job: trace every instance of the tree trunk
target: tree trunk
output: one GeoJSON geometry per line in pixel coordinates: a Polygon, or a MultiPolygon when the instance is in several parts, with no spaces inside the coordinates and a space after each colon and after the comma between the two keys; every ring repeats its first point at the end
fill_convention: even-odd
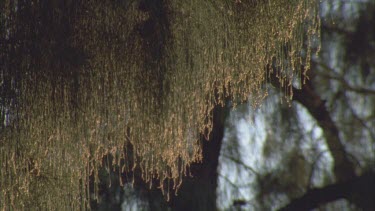
{"type": "Polygon", "coordinates": [[[177,211],[184,210],[204,211],[208,210],[212,211],[217,210],[216,203],[216,194],[218,175],[217,171],[220,152],[224,131],[225,110],[226,109],[220,106],[216,106],[213,111],[213,128],[208,141],[202,135],[201,139],[203,156],[203,161],[200,163],[195,163],[190,166],[190,170],[192,177],[185,177],[177,195],[172,197],[169,204],[172,209],[177,211]]]}
{"type": "MultiPolygon", "coordinates": [[[[216,106],[213,111],[213,129],[207,141],[202,134],[200,141],[202,145],[203,160],[199,163],[194,163],[190,165],[189,171],[190,175],[184,177],[177,193],[172,189],[173,185],[172,183],[168,186],[169,190],[169,201],[167,201],[168,196],[162,195],[162,191],[154,185],[150,188],[149,184],[145,183],[141,177],[140,169],[134,169],[136,170],[122,175],[122,178],[125,183],[129,183],[133,182],[134,188],[139,192],[141,197],[148,202],[149,209],[154,211],[163,210],[181,211],[185,210],[204,211],[208,210],[213,211],[217,210],[216,203],[217,196],[216,191],[218,183],[218,171],[217,173],[220,151],[224,132],[225,108],[220,106],[216,106]]],[[[153,184],[159,184],[159,180],[154,180],[153,184]]],[[[127,149],[131,149],[130,145],[127,149]]],[[[131,154],[128,159],[131,159],[131,154]]],[[[165,185],[167,181],[163,184],[165,185]]]]}

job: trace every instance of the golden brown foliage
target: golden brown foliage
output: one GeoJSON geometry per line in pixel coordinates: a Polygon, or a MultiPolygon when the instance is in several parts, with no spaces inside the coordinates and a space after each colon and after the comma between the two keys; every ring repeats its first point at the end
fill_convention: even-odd
{"type": "MultiPolygon", "coordinates": [[[[76,209],[89,206],[90,194],[89,177],[93,176],[98,183],[98,172],[104,155],[112,154],[115,165],[127,158],[125,146],[128,142],[134,147],[133,164],[122,166],[123,171],[139,166],[146,182],[153,178],[172,179],[177,188],[190,163],[201,160],[201,151],[198,141],[201,133],[208,138],[212,125],[212,110],[215,105],[224,105],[227,97],[236,103],[249,101],[256,105],[268,94],[264,86],[267,81],[266,64],[272,64],[281,70],[280,77],[281,82],[294,78],[299,72],[301,65],[309,66],[311,38],[316,35],[319,23],[316,0],[260,0],[238,1],[226,0],[212,1],[192,0],[188,1],[172,0],[167,1],[120,3],[113,1],[51,1],[47,3],[39,1],[8,1],[0,4],[1,18],[1,81],[2,94],[1,115],[4,122],[0,132],[0,209],[23,209],[32,207],[51,210],[76,209]]],[[[287,95],[293,94],[286,90],[287,95]]]]}

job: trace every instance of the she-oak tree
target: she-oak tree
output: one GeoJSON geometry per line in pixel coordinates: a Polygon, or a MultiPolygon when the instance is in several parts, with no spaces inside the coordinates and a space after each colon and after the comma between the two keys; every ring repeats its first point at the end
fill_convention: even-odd
{"type": "MultiPolygon", "coordinates": [[[[263,88],[275,73],[287,96],[294,96],[290,83],[306,74],[310,64],[311,48],[319,34],[318,0],[255,0],[238,2],[230,0],[208,1],[141,0],[137,1],[71,1],[5,0],[0,3],[1,118],[0,145],[0,209],[42,209],[57,210],[90,208],[90,199],[98,197],[98,169],[107,164],[108,172],[117,167],[120,174],[139,169],[140,177],[150,185],[159,186],[162,191],[171,191],[169,185],[178,190],[184,176],[194,171],[194,162],[208,162],[202,152],[207,144],[200,141],[204,138],[223,136],[212,129],[215,118],[223,118],[222,114],[215,116],[228,99],[237,104],[247,100],[257,106],[268,93],[263,88]],[[277,71],[267,68],[271,64],[277,71]]],[[[213,172],[206,172],[208,178],[213,172]]]]}

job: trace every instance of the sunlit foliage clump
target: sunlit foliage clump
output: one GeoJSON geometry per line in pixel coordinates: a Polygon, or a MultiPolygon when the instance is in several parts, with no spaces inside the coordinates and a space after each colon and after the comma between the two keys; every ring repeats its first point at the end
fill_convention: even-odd
{"type": "MultiPolygon", "coordinates": [[[[0,149],[0,209],[34,208],[56,210],[88,208],[90,198],[97,197],[97,186],[90,187],[89,178],[98,184],[98,170],[103,164],[103,157],[111,153],[112,165],[118,165],[125,172],[140,167],[145,182],[157,177],[161,181],[169,178],[177,188],[190,163],[201,161],[200,136],[209,137],[212,126],[212,111],[215,105],[224,105],[228,99],[235,103],[248,101],[257,106],[267,94],[265,87],[270,68],[278,69],[281,82],[289,81],[301,73],[301,66],[309,67],[311,40],[317,33],[319,23],[316,0],[256,0],[240,1],[228,0],[206,1],[199,0],[137,1],[72,1],[6,0],[0,2],[0,56],[1,114],[0,149]]],[[[287,96],[293,94],[286,89],[287,96]]]]}

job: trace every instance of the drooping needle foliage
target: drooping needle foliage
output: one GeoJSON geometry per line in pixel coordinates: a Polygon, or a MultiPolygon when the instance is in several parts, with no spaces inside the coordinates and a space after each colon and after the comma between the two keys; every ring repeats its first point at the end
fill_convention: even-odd
{"type": "MultiPolygon", "coordinates": [[[[280,82],[288,81],[301,74],[301,65],[309,69],[310,51],[313,37],[319,33],[318,0],[251,0],[243,1],[225,0],[205,1],[201,0],[75,1],[3,0],[0,4],[0,84],[1,91],[0,170],[0,206],[1,210],[32,208],[55,210],[68,210],[88,207],[92,189],[97,192],[97,187],[90,187],[89,178],[98,182],[98,170],[102,164],[104,155],[111,154],[114,163],[126,172],[139,166],[145,181],[157,178],[161,181],[171,178],[177,188],[190,163],[202,160],[199,136],[209,136],[212,126],[212,109],[217,105],[224,105],[226,98],[236,103],[247,101],[257,106],[267,94],[265,86],[271,65],[279,70],[280,82]]],[[[287,87],[284,93],[291,95],[287,87]]]]}

